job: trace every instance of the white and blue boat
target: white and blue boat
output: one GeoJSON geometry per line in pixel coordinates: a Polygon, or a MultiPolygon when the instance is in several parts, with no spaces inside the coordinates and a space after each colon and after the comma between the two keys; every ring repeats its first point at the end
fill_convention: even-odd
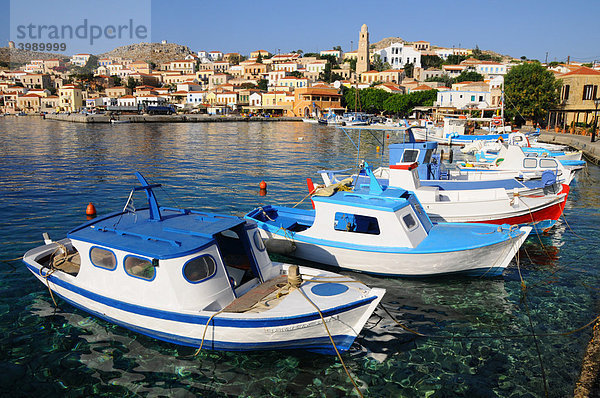
{"type": "Polygon", "coordinates": [[[386,291],[377,288],[371,289],[359,282],[342,275],[310,268],[271,262],[255,223],[246,219],[185,209],[160,207],[153,191],[159,184],[151,185],[137,172],[141,186],[133,188],[124,210],[94,219],[69,232],[66,239],[54,242],[46,236],[45,244],[27,252],[23,259],[29,270],[56,295],[72,305],[103,319],[148,336],[173,343],[216,350],[245,350],[304,349],[329,353],[334,352],[332,340],[340,351],[348,350],[386,291]],[[131,200],[135,191],[145,191],[149,206],[135,210],[131,200]]]}
{"type": "Polygon", "coordinates": [[[288,250],[283,254],[342,268],[373,274],[391,276],[419,277],[458,273],[483,276],[500,275],[507,266],[531,231],[531,227],[513,227],[506,225],[451,223],[433,224],[413,192],[391,187],[383,189],[367,167],[371,182],[367,186],[356,187],[354,191],[338,191],[329,196],[313,196],[314,210],[308,210],[269,205],[257,208],[247,214],[246,218],[257,222],[262,235],[267,241],[267,247],[286,247],[275,242],[289,242],[293,250],[288,250]]]}
{"type": "MultiPolygon", "coordinates": [[[[562,184],[567,182],[561,177],[557,177],[557,171],[554,167],[542,171],[537,179],[530,175],[526,179],[519,172],[505,173],[492,173],[488,171],[477,171],[473,168],[453,169],[447,164],[442,162],[443,153],[437,153],[439,143],[431,141],[424,142],[415,140],[410,129],[404,132],[408,138],[404,143],[389,144],[389,165],[417,162],[418,175],[422,186],[438,188],[442,191],[458,191],[492,189],[502,188],[511,194],[528,195],[534,194],[543,195],[550,193],[560,193],[563,189],[562,184]]],[[[346,177],[347,170],[320,170],[325,186],[337,183],[346,177]]],[[[376,169],[374,173],[381,185],[390,185],[390,166],[383,166],[376,169]]],[[[356,179],[356,175],[352,177],[356,179]]]]}

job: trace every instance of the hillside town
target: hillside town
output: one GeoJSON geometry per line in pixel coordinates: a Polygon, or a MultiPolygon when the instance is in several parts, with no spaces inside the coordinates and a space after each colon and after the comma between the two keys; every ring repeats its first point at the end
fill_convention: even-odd
{"type": "MultiPolygon", "coordinates": [[[[303,117],[319,117],[328,113],[343,113],[349,109],[342,95],[347,88],[372,88],[399,95],[436,90],[437,101],[421,108],[443,114],[477,110],[497,111],[504,105],[502,101],[504,77],[514,66],[531,61],[493,55],[478,49],[437,47],[426,41],[408,42],[400,39],[378,46],[370,44],[368,28],[364,24],[359,32],[358,49],[343,53],[340,46],[315,53],[306,53],[301,50],[285,53],[256,50],[247,55],[202,50],[190,53],[180,59],[172,59],[158,64],[147,60],[117,56],[99,57],[92,54],[76,54],[69,58],[34,59],[18,68],[0,68],[0,113],[9,114],[133,112],[138,113],[200,113],[212,115],[249,115],[303,117]]],[[[547,113],[547,122],[556,125],[587,124],[594,116],[597,88],[600,83],[600,66],[552,62],[543,66],[562,82],[559,105],[547,113]]]]}

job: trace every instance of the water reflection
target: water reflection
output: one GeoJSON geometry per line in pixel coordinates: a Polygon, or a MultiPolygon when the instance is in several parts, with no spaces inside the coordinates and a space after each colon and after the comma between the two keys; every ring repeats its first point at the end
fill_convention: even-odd
{"type": "MultiPolygon", "coordinates": [[[[152,124],[83,125],[24,118],[1,118],[0,132],[0,229],[7,232],[0,244],[0,395],[17,382],[23,395],[214,396],[346,396],[353,390],[336,358],[303,352],[226,353],[204,352],[192,360],[193,349],[153,340],[92,317],[59,301],[60,309],[55,314],[46,288],[32,277],[17,258],[27,250],[42,243],[42,231],[57,239],[85,220],[85,207],[92,201],[100,214],[121,209],[135,181],[133,170],[140,170],[151,182],[164,184],[156,193],[162,205],[197,208],[240,215],[261,204],[294,205],[307,194],[306,177],[319,181],[319,169],[344,169],[355,166],[357,152],[343,133],[325,126],[281,122],[269,123],[152,124]],[[261,197],[257,184],[262,180],[268,181],[268,194],[261,197]]],[[[500,279],[442,278],[423,280],[388,279],[348,273],[366,283],[388,289],[383,304],[403,324],[419,332],[444,338],[418,337],[395,324],[384,311],[378,309],[344,360],[368,396],[542,396],[540,361],[532,338],[510,339],[501,336],[530,332],[529,318],[522,304],[521,277],[527,285],[527,300],[534,329],[540,332],[562,332],[575,329],[592,319],[600,307],[600,246],[595,244],[600,220],[598,186],[600,168],[590,165],[589,176],[579,177],[570,194],[563,220],[546,235],[529,237],[519,254],[519,266],[513,261],[500,279]],[[488,339],[468,339],[455,337],[492,336],[488,339]]],[[[572,395],[590,330],[567,336],[538,339],[552,396],[572,395]]],[[[387,151],[378,159],[373,138],[363,137],[360,151],[373,166],[388,158],[387,151]]],[[[391,134],[388,142],[398,142],[402,137],[391,134]]],[[[298,206],[310,209],[309,199],[298,206]]]]}

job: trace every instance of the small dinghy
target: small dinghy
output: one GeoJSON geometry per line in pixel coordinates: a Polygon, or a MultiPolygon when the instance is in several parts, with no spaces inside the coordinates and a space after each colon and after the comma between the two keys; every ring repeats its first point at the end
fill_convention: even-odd
{"type": "Polygon", "coordinates": [[[521,227],[506,225],[454,223],[433,224],[414,193],[398,188],[382,188],[369,168],[370,184],[365,187],[357,187],[352,191],[338,191],[328,196],[313,196],[314,210],[269,206],[260,207],[247,214],[246,218],[256,221],[269,247],[276,247],[270,241],[286,241],[290,243],[283,254],[352,270],[381,275],[418,277],[457,273],[482,276],[500,275],[507,266],[533,228],[527,226],[521,227]]]}
{"type": "Polygon", "coordinates": [[[310,268],[271,262],[255,223],[241,218],[176,208],[159,207],[153,191],[159,184],[150,185],[140,174],[136,173],[141,185],[133,189],[123,211],[97,218],[69,232],[66,239],[54,242],[46,236],[46,244],[27,252],[23,259],[30,271],[56,295],[73,305],[110,322],[158,339],[184,345],[220,350],[244,350],[303,349],[334,354],[333,340],[339,351],[347,351],[385,293],[384,289],[370,288],[359,282],[342,275],[310,268]],[[136,210],[132,203],[134,191],[145,191],[149,206],[136,210]]]}

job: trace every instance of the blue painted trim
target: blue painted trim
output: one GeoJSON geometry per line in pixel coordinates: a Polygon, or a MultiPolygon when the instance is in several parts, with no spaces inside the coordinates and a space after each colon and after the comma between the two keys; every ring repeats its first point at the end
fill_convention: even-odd
{"type": "Polygon", "coordinates": [[[123,261],[123,270],[124,268],[126,274],[132,277],[148,282],[152,282],[156,278],[157,272],[156,267],[152,266],[152,260],[147,258],[142,257],[135,255],[128,254],[124,256],[123,261]],[[154,270],[154,274],[152,278],[151,279],[145,278],[142,277],[131,273],[127,270],[125,263],[128,257],[136,258],[150,262],[150,264],[154,270]]]}
{"type": "MultiPolygon", "coordinates": [[[[209,316],[200,315],[184,314],[171,311],[155,309],[110,298],[76,286],[57,277],[51,274],[48,278],[51,282],[84,297],[97,302],[120,310],[145,316],[185,323],[198,324],[207,324],[209,316]]],[[[283,326],[306,322],[321,318],[317,312],[313,312],[308,314],[282,317],[246,319],[232,318],[226,318],[224,315],[213,318],[212,324],[216,326],[244,328],[267,327],[283,326]]],[[[367,305],[373,301],[377,296],[357,300],[351,303],[339,306],[327,310],[321,311],[324,317],[335,315],[357,308],[367,305]]],[[[29,264],[26,264],[30,271],[37,274],[39,269],[29,264]]]]}
{"type": "Polygon", "coordinates": [[[218,264],[213,256],[209,254],[205,254],[191,259],[186,262],[182,267],[182,274],[184,279],[188,282],[192,284],[198,284],[206,281],[214,277],[217,273],[217,264],[218,264]],[[192,261],[203,257],[208,257],[213,261],[214,265],[214,272],[206,277],[197,281],[192,281],[188,279],[185,275],[185,269],[188,264],[192,261]]]}
{"type": "Polygon", "coordinates": [[[480,268],[469,270],[431,274],[409,274],[409,275],[393,273],[394,274],[386,273],[382,273],[367,271],[362,271],[351,268],[339,267],[339,269],[383,277],[402,278],[432,278],[446,276],[466,276],[493,277],[502,275],[505,268],[500,267],[486,268],[480,268]]]}
{"type": "MultiPolygon", "coordinates": [[[[126,252],[130,252],[137,255],[150,257],[159,259],[164,260],[176,258],[183,257],[194,254],[206,249],[211,246],[215,244],[214,240],[207,242],[204,244],[189,250],[175,253],[171,255],[154,255],[158,253],[152,253],[140,251],[133,251],[131,248],[119,245],[114,245],[112,246],[114,249],[126,252]]],[[[79,241],[88,243],[96,246],[105,244],[98,240],[87,239],[77,236],[73,237],[68,235],[66,236],[75,241],[79,241]]]]}
{"type": "Polygon", "coordinates": [[[117,269],[118,263],[117,257],[115,253],[110,249],[107,249],[107,248],[94,245],[94,246],[90,247],[90,249],[88,252],[89,259],[93,266],[94,266],[101,269],[110,271],[114,271],[117,269]],[[91,253],[93,249],[97,249],[104,250],[111,253],[114,256],[115,264],[114,268],[108,268],[97,265],[93,262],[91,253]]]}
{"type": "MultiPolygon", "coordinates": [[[[292,233],[292,238],[298,242],[323,246],[337,248],[367,252],[380,253],[405,254],[430,254],[452,252],[462,251],[484,247],[494,244],[500,243],[510,238],[514,238],[522,234],[522,231],[516,229],[517,234],[513,235],[506,234],[504,239],[496,241],[487,241],[483,242],[479,245],[474,245],[468,246],[468,242],[465,242],[465,246],[451,249],[431,250],[421,250],[418,245],[416,248],[400,247],[371,246],[365,245],[360,245],[316,238],[304,236],[298,233],[292,233]]],[[[283,237],[285,236],[280,227],[258,221],[260,227],[264,230],[273,234],[283,237]]],[[[463,223],[442,223],[445,225],[463,225],[466,229],[470,224],[463,223]]],[[[340,233],[345,231],[336,231],[340,233]]],[[[472,224],[475,225],[483,225],[481,224],[472,224]]]]}
{"type": "MultiPolygon", "coordinates": [[[[332,347],[329,337],[320,337],[318,338],[297,339],[285,341],[252,343],[243,343],[212,340],[209,337],[204,339],[203,349],[217,350],[236,351],[268,350],[281,349],[304,349],[330,355],[336,355],[335,351],[332,347]]],[[[193,347],[199,347],[202,342],[202,338],[194,339],[183,336],[162,332],[156,330],[145,328],[115,319],[104,314],[89,309],[67,298],[56,292],[53,292],[58,296],[71,305],[106,321],[143,335],[170,343],[193,347]]],[[[355,340],[355,336],[347,335],[335,335],[333,338],[337,348],[341,352],[347,351],[355,340]]],[[[214,326],[214,318],[210,325],[214,326]]]]}

